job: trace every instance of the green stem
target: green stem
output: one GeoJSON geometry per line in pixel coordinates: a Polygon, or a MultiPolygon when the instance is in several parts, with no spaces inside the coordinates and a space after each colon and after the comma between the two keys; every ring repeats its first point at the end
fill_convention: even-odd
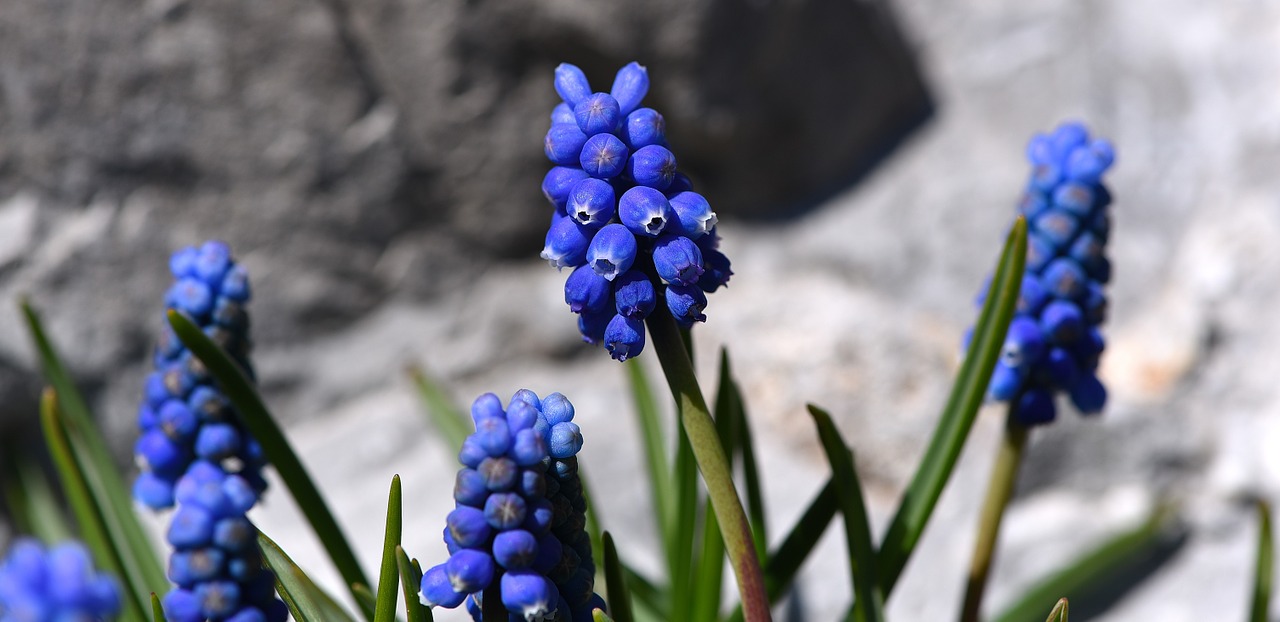
{"type": "Polygon", "coordinates": [[[1027,441],[1029,429],[1013,420],[1012,413],[1016,400],[1011,400],[1009,414],[984,501],[961,614],[961,622],[978,622],[981,603],[992,565],[994,551],[1002,518],[1012,494],[1027,441]]]}
{"type": "Polygon", "coordinates": [[[663,311],[650,314],[646,321],[652,342],[678,407],[681,423],[691,442],[695,458],[706,485],[713,509],[719,522],[729,558],[740,590],[745,618],[749,622],[771,620],[760,564],[753,541],[752,532],[735,486],[725,451],[719,440],[713,420],[695,376],[690,358],[673,318],[663,311]]]}

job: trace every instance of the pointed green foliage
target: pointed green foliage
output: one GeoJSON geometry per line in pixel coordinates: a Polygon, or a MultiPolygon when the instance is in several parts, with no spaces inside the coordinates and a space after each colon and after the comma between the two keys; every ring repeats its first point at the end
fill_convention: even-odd
{"type": "Polygon", "coordinates": [[[39,465],[27,460],[20,460],[14,447],[0,448],[0,489],[3,493],[3,499],[18,532],[31,534],[48,544],[59,542],[69,538],[71,532],[48,479],[39,465]]]}
{"type": "Polygon", "coordinates": [[[800,567],[810,554],[838,511],[836,483],[830,479],[810,504],[805,513],[796,523],[785,539],[769,557],[766,578],[769,595],[771,602],[780,597],[794,578],[800,567]]]}
{"type": "Polygon", "coordinates": [[[821,442],[832,470],[832,479],[836,484],[836,496],[844,520],[855,602],[854,619],[863,622],[879,622],[883,620],[883,595],[876,575],[877,571],[876,556],[861,487],[852,455],[827,412],[810,403],[807,407],[816,424],[821,442]]]}
{"type": "MultiPolygon", "coordinates": [[[[232,403],[251,435],[259,442],[268,461],[274,466],[313,529],[358,603],[364,606],[354,589],[355,584],[369,585],[353,551],[326,502],[250,381],[245,376],[240,367],[191,320],[178,312],[170,310],[167,315],[170,324],[181,341],[206,367],[232,403]]],[[[374,613],[371,608],[363,611],[370,620],[374,613]]]]}
{"type": "Polygon", "coordinates": [[[150,595],[150,600],[153,622],[166,622],[160,599],[154,591],[150,595]]]}
{"type": "Polygon", "coordinates": [[[401,545],[402,517],[402,501],[401,482],[399,476],[395,475],[392,481],[389,494],[384,539],[374,617],[375,622],[394,622],[398,594],[397,590],[399,574],[394,550],[401,545]]]}
{"type": "MultiPolygon", "coordinates": [[[[376,607],[376,597],[370,587],[363,584],[358,583],[351,586],[354,595],[358,605],[362,612],[374,611],[376,607]]],[[[366,619],[371,622],[373,618],[366,614],[366,619]]]]}
{"type": "Polygon", "coordinates": [[[265,564],[275,574],[277,591],[297,622],[354,622],[353,618],[307,576],[274,541],[260,531],[258,538],[265,564]]]}
{"type": "Polygon", "coordinates": [[[733,455],[741,460],[748,514],[758,555],[763,559],[766,555],[767,539],[766,517],[761,482],[755,457],[754,443],[745,409],[745,405],[738,383],[733,377],[727,349],[722,348],[720,363],[720,385],[718,389],[715,407],[717,422],[724,418],[730,421],[732,433],[732,449],[726,449],[733,455]]]}
{"type": "Polygon", "coordinates": [[[472,423],[468,414],[464,412],[439,384],[419,367],[411,366],[408,372],[425,406],[430,421],[446,441],[451,448],[458,448],[472,431],[472,423]]]}
{"type": "Polygon", "coordinates": [[[608,614],[604,613],[601,609],[594,609],[592,612],[593,622],[613,622],[613,618],[611,618],[608,614]]]}
{"type": "Polygon", "coordinates": [[[1274,548],[1272,536],[1272,524],[1270,507],[1264,502],[1260,501],[1257,505],[1259,532],[1254,580],[1253,584],[1250,619],[1251,622],[1267,622],[1274,570],[1274,548]]]}
{"type": "Polygon", "coordinates": [[[690,619],[694,591],[693,579],[695,526],[699,513],[704,510],[698,493],[696,460],[688,436],[682,428],[677,428],[674,474],[677,493],[676,497],[673,545],[674,549],[669,556],[671,565],[669,577],[672,602],[672,622],[681,622],[690,619]]]}
{"type": "Polygon", "coordinates": [[[608,599],[607,600],[613,613],[613,618],[618,622],[634,622],[631,604],[630,594],[622,567],[611,534],[606,531],[603,535],[603,561],[608,599]]]}
{"type": "Polygon", "coordinates": [[[1064,565],[1060,570],[1040,581],[1024,592],[1018,600],[990,619],[994,622],[1036,622],[1047,608],[1064,594],[1074,598],[1081,594],[1110,585],[1115,579],[1114,570],[1125,566],[1150,554],[1168,535],[1169,527],[1174,523],[1172,511],[1160,506],[1141,524],[1109,538],[1097,547],[1064,565]]]}
{"type": "Polygon", "coordinates": [[[407,622],[432,622],[433,618],[430,608],[422,604],[418,596],[421,584],[421,574],[414,562],[410,559],[401,546],[395,546],[395,556],[406,605],[407,622]]]}
{"type": "Polygon", "coordinates": [[[106,526],[107,516],[87,483],[88,474],[78,460],[69,438],[66,422],[60,411],[56,393],[50,388],[46,388],[42,396],[40,408],[40,419],[47,445],[82,537],[97,562],[122,581],[125,594],[123,601],[124,614],[134,619],[141,619],[148,606],[140,597],[149,591],[144,578],[136,565],[131,565],[126,541],[113,539],[106,526]]]}
{"type": "Polygon", "coordinates": [[[1046,622],[1068,622],[1068,599],[1064,597],[1059,599],[1051,611],[1049,616],[1046,620],[1046,622]]]}
{"type": "Polygon", "coordinates": [[[1025,219],[1019,215],[1008,235],[989,292],[974,330],[972,340],[935,431],[900,505],[881,544],[879,558],[879,578],[887,598],[920,538],[957,461],[982,402],[1016,307],[1025,265],[1027,249],[1027,228],[1025,219]]]}
{"type": "Polygon", "coordinates": [[[85,486],[100,514],[103,529],[117,551],[124,571],[137,580],[141,595],[153,589],[162,590],[168,586],[168,578],[150,541],[133,510],[131,491],[125,484],[104,439],[102,438],[84,401],[47,335],[38,314],[25,299],[21,304],[21,309],[45,376],[56,393],[62,428],[73,457],[82,473],[85,486]]]}
{"type": "Polygon", "coordinates": [[[676,516],[672,502],[675,497],[675,485],[668,456],[665,437],[662,431],[661,417],[657,403],[640,359],[632,359],[622,364],[626,370],[638,418],[645,455],[652,501],[656,522],[670,569],[674,563],[672,557],[675,551],[676,516]]]}

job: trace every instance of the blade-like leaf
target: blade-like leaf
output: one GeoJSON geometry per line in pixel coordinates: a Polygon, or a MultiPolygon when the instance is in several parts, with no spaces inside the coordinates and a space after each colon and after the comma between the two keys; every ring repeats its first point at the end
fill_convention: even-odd
{"type": "Polygon", "coordinates": [[[394,622],[398,595],[398,569],[394,551],[401,545],[402,517],[402,497],[400,476],[394,475],[389,494],[384,539],[384,543],[375,608],[374,622],[394,622]]]}
{"type": "Polygon", "coordinates": [[[1274,548],[1272,538],[1272,524],[1270,507],[1264,502],[1260,501],[1257,506],[1259,529],[1255,574],[1253,584],[1250,619],[1251,622],[1267,622],[1274,570],[1273,563],[1274,548]]]}
{"type": "Polygon", "coordinates": [[[452,448],[460,447],[473,428],[471,418],[450,397],[447,392],[419,367],[411,366],[408,371],[426,408],[430,420],[452,448]]]}
{"type": "Polygon", "coordinates": [[[46,476],[39,466],[29,461],[18,459],[16,450],[10,447],[0,450],[0,487],[3,491],[3,498],[18,532],[31,534],[48,544],[59,542],[68,539],[71,533],[65,517],[55,498],[54,493],[46,476]]]}
{"type": "Polygon", "coordinates": [[[357,603],[362,611],[372,611],[376,609],[376,597],[370,587],[363,584],[357,583],[352,586],[352,591],[356,599],[357,603]]]}
{"type": "Polygon", "coordinates": [[[608,598],[614,619],[618,622],[634,622],[634,617],[631,606],[630,595],[624,573],[611,535],[607,531],[602,535],[604,553],[603,560],[608,598]]]}
{"type": "Polygon", "coordinates": [[[666,446],[667,442],[663,434],[659,409],[641,360],[634,359],[624,363],[637,413],[646,460],[646,465],[655,517],[669,569],[674,565],[673,556],[676,546],[674,538],[677,530],[675,508],[672,502],[675,497],[675,485],[666,446]]]}
{"type": "Polygon", "coordinates": [[[593,621],[596,622],[613,622],[613,618],[612,618],[601,610],[597,608],[592,611],[593,621]]]}
{"type": "Polygon", "coordinates": [[[736,452],[740,454],[747,502],[747,510],[758,555],[763,559],[766,555],[767,539],[766,516],[762,490],[755,455],[753,438],[740,389],[731,372],[727,350],[723,348],[721,374],[727,385],[724,395],[728,403],[725,412],[727,416],[733,417],[736,437],[736,452]]]}
{"type": "Polygon", "coordinates": [[[832,470],[832,480],[837,483],[836,495],[844,520],[855,603],[855,619],[864,622],[879,622],[883,620],[883,595],[876,575],[877,571],[876,557],[861,487],[852,455],[827,412],[810,403],[807,407],[815,421],[821,442],[832,470]]]}
{"type": "Polygon", "coordinates": [[[156,551],[133,510],[132,494],[119,474],[119,470],[84,401],[47,335],[36,311],[25,299],[21,304],[21,309],[40,360],[43,372],[57,395],[58,406],[68,443],[83,474],[85,484],[101,514],[102,525],[108,537],[114,542],[124,569],[139,581],[140,594],[167,588],[169,583],[156,551]]]}
{"type": "Polygon", "coordinates": [[[697,517],[702,509],[698,492],[696,463],[690,441],[684,430],[677,428],[676,433],[675,465],[673,475],[676,486],[674,534],[672,539],[674,548],[669,555],[670,565],[670,590],[672,602],[672,622],[682,622],[689,619],[692,609],[694,552],[695,528],[697,517]]]}
{"type": "Polygon", "coordinates": [[[42,396],[40,407],[40,420],[48,448],[83,539],[99,564],[121,579],[126,593],[123,604],[126,617],[140,620],[148,608],[141,596],[149,591],[144,588],[145,582],[137,568],[127,564],[124,550],[128,543],[113,539],[107,529],[103,510],[89,489],[85,470],[77,460],[66,429],[66,423],[62,416],[55,391],[47,387],[42,396]]]}
{"type": "Polygon", "coordinates": [[[695,376],[687,347],[673,318],[667,313],[652,313],[645,319],[652,342],[677,405],[681,426],[688,436],[693,453],[722,532],[726,550],[741,596],[746,619],[751,622],[771,619],[761,568],[749,524],[735,485],[724,448],[720,443],[703,394],[695,376]]]}
{"type": "Polygon", "coordinates": [[[1068,622],[1068,599],[1064,597],[1057,602],[1045,622],[1068,622]]]}
{"type": "Polygon", "coordinates": [[[265,563],[275,575],[277,591],[293,615],[295,622],[354,622],[351,616],[340,607],[307,576],[274,541],[259,531],[258,540],[265,563]]]}
{"type": "Polygon", "coordinates": [[[153,622],[166,622],[160,599],[154,591],[150,595],[150,600],[153,622]]]}
{"type": "Polygon", "coordinates": [[[1027,247],[1027,229],[1025,219],[1019,215],[1008,235],[990,289],[974,331],[971,343],[932,438],[882,542],[879,554],[879,577],[885,596],[889,595],[923,532],[959,456],[982,402],[1016,307],[1025,266],[1027,247]]]}
{"type": "Polygon", "coordinates": [[[1036,622],[1043,615],[1045,608],[1065,594],[1073,598],[1084,592],[1107,586],[1113,582],[1114,574],[1109,571],[1141,558],[1160,545],[1172,520],[1172,513],[1166,508],[1158,508],[1151,516],[1137,526],[1108,539],[1094,549],[1068,563],[1055,573],[1024,591],[1021,597],[993,618],[991,622],[1036,622]]]}
{"type": "Polygon", "coordinates": [[[633,611],[637,620],[653,619],[665,622],[671,619],[669,594],[658,587],[621,561],[619,563],[624,574],[627,586],[632,597],[633,611]]]}
{"type": "Polygon", "coordinates": [[[419,599],[418,594],[421,588],[421,574],[401,547],[397,546],[395,550],[396,561],[406,605],[407,622],[432,622],[433,616],[430,608],[422,604],[419,599]]]}
{"type": "MultiPolygon", "coordinates": [[[[326,502],[250,381],[244,375],[240,367],[191,320],[178,312],[169,310],[168,321],[181,341],[206,367],[232,403],[251,435],[259,442],[269,462],[274,466],[313,529],[358,603],[364,606],[354,589],[355,584],[369,585],[354,553],[326,502]]],[[[372,619],[373,609],[364,610],[365,616],[372,619]]]]}

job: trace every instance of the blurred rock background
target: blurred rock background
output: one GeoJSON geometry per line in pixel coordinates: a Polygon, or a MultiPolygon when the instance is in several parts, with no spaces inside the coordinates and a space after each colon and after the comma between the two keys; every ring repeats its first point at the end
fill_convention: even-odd
{"type": "MultiPolygon", "coordinates": [[[[534,3],[308,0],[221,2],[17,1],[0,9],[0,300],[29,295],[40,309],[127,465],[133,416],[173,248],[216,236],[231,243],[255,279],[254,330],[262,387],[372,567],[379,545],[385,486],[394,472],[405,477],[409,549],[425,561],[444,557],[438,529],[449,505],[453,452],[432,436],[402,368],[415,362],[446,383],[462,403],[485,391],[563,391],[576,403],[588,441],[583,455],[605,522],[635,565],[657,572],[633,423],[620,367],[579,343],[555,272],[536,259],[549,211],[537,187],[545,166],[539,146],[554,101],[550,70],[562,60],[581,65],[598,86],[632,58],[648,66],[655,86],[647,102],[666,114],[676,155],[715,205],[736,274],[695,333],[707,385],[717,349],[728,344],[761,447],[774,538],[787,529],[826,477],[804,402],[830,408],[858,454],[876,521],[887,522],[943,402],[974,295],[993,262],[1027,169],[1021,151],[1030,134],[1076,117],[1116,143],[1112,305],[1103,373],[1113,396],[1104,417],[1084,421],[1070,413],[1035,436],[1000,548],[990,612],[1058,563],[1143,517],[1159,499],[1180,502],[1183,534],[1104,594],[1073,602],[1073,619],[1239,620],[1245,612],[1255,532],[1249,498],[1280,499],[1280,335],[1270,318],[1280,299],[1280,5],[1261,1],[983,2],[645,2],[615,6],[579,0],[534,3]]],[[[895,620],[937,619],[953,613],[1002,413],[993,407],[980,418],[957,475],[889,607],[895,620]]],[[[13,304],[0,304],[0,430],[6,439],[27,438],[39,384],[30,348],[13,304]]],[[[848,594],[839,529],[831,529],[803,578],[804,620],[835,620],[848,594]]],[[[261,526],[325,581],[334,581],[285,494],[274,494],[256,516],[261,526]]]]}

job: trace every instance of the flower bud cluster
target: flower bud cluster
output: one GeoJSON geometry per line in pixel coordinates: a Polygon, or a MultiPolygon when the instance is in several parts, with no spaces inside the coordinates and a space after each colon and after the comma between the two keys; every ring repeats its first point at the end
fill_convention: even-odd
{"type": "Polygon", "coordinates": [[[419,596],[424,605],[454,608],[465,602],[473,617],[480,621],[484,590],[497,585],[503,604],[514,620],[579,622],[592,619],[591,610],[606,608],[603,599],[594,592],[595,568],[585,527],[585,503],[577,473],[576,455],[584,442],[578,426],[572,422],[574,407],[563,395],[554,392],[543,399],[524,388],[516,393],[504,412],[500,398],[488,393],[475,400],[471,413],[477,430],[466,439],[458,456],[464,467],[457,473],[454,496],[457,506],[448,516],[443,538],[450,553],[449,560],[424,572],[419,596]]]}
{"type": "Polygon", "coordinates": [[[1107,299],[1102,287],[1110,280],[1111,264],[1104,251],[1111,227],[1110,211],[1111,195],[1100,179],[1114,161],[1113,147],[1107,140],[1090,138],[1086,129],[1078,123],[1064,123],[1049,135],[1037,134],[1028,145],[1027,156],[1032,166],[1030,180],[1018,210],[1028,221],[1028,254],[1019,302],[988,390],[990,398],[999,401],[1014,401],[1013,417],[1024,425],[1044,424],[1056,419],[1055,394],[1064,391],[1078,410],[1085,415],[1100,412],[1106,401],[1106,390],[1095,374],[1105,344],[1099,327],[1106,317],[1107,299]]]}
{"type": "MultiPolygon", "coordinates": [[[[238,473],[260,494],[267,485],[260,472],[265,463],[260,445],[247,432],[227,398],[218,390],[203,364],[182,344],[165,320],[153,357],[155,370],[148,376],[138,417],[141,433],[134,450],[142,472],[134,484],[134,498],[155,510],[173,506],[175,484],[196,459],[216,464],[229,473],[238,473]]],[[[198,324],[211,339],[220,345],[252,376],[249,358],[249,319],[244,306],[251,296],[246,270],[232,260],[227,244],[210,240],[198,248],[188,247],[173,254],[169,266],[175,281],[165,295],[166,308],[182,312],[198,324]]]]}
{"type": "Polygon", "coordinates": [[[634,61],[618,71],[610,93],[593,92],[579,67],[563,63],[555,70],[555,87],[564,102],[555,107],[544,145],[546,155],[556,166],[546,174],[541,189],[555,207],[542,256],[556,269],[573,268],[565,284],[565,301],[579,317],[579,329],[587,343],[602,343],[614,359],[622,361],[639,354],[645,345],[644,319],[661,305],[685,328],[705,319],[706,295],[726,284],[731,274],[729,261],[718,249],[717,218],[706,198],[693,191],[688,177],[678,171],[675,156],[667,146],[663,116],[651,108],[639,107],[649,87],[647,71],[634,61]]]}
{"type": "Polygon", "coordinates": [[[198,459],[176,483],[177,507],[165,538],[175,549],[169,560],[168,577],[177,587],[165,596],[162,604],[168,622],[226,621],[231,622],[284,622],[289,614],[285,604],[275,597],[274,576],[264,566],[257,540],[257,530],[245,514],[256,503],[258,493],[246,479],[238,475],[226,473],[219,465],[198,459]]]}
{"type": "Polygon", "coordinates": [[[7,555],[0,563],[0,622],[58,622],[68,620],[112,620],[121,612],[121,597],[118,585],[111,577],[94,571],[89,555],[83,546],[74,542],[63,543],[47,551],[34,539],[23,538],[14,542],[7,555]]]}

